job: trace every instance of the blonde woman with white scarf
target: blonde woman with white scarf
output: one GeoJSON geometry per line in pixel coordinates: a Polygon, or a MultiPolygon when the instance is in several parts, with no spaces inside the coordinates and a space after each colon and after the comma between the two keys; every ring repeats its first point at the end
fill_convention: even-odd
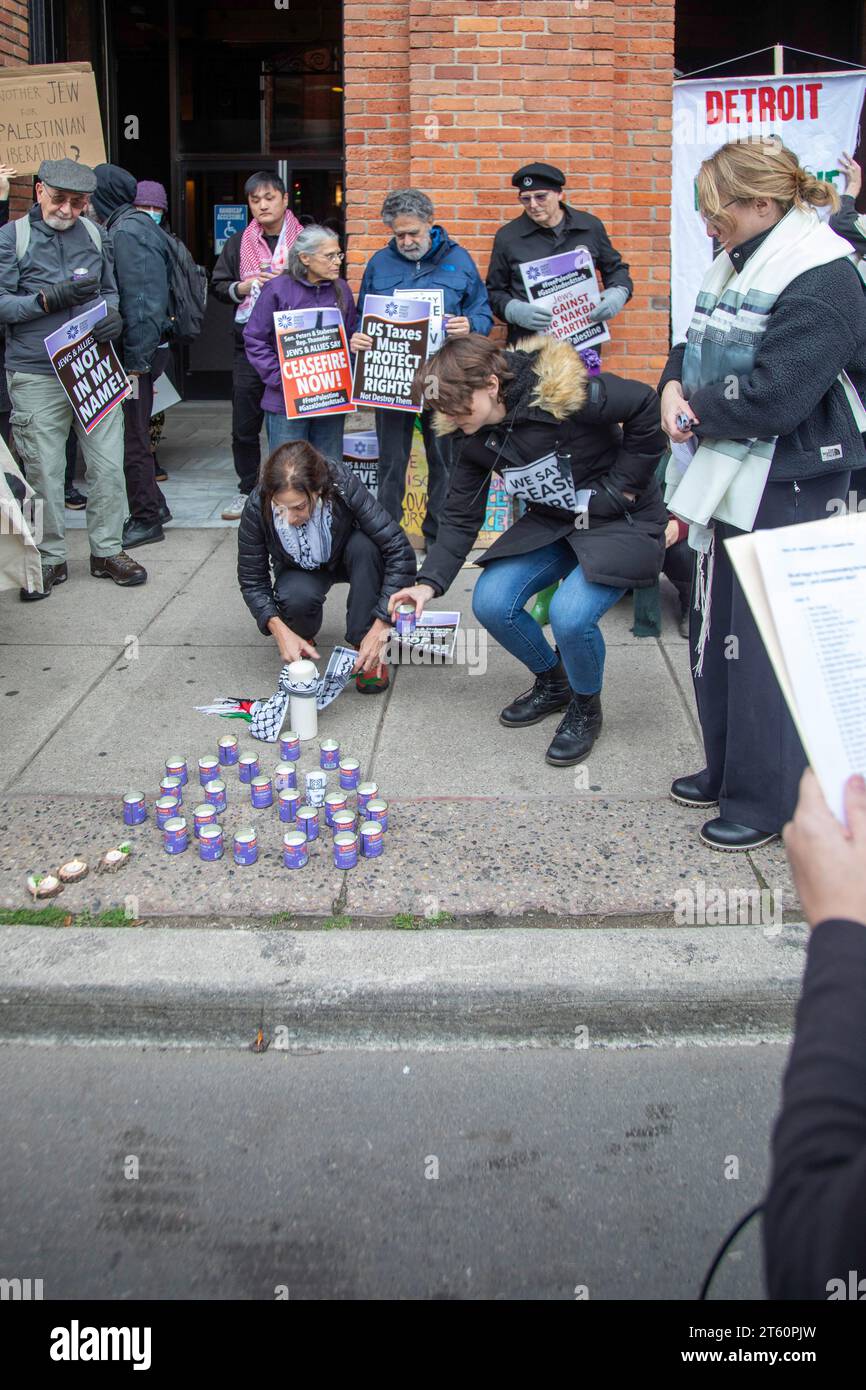
{"type": "Polygon", "coordinates": [[[815,208],[839,206],[835,188],[812,177],[777,139],[725,145],[701,165],[697,185],[700,214],[722,248],[703,280],[685,343],[674,346],[660,384],[663,427],[674,448],[668,465],[666,499],[670,511],[690,523],[690,544],[699,552],[691,617],[691,642],[696,698],[705,746],[706,768],[674,781],[670,794],[678,803],[717,813],[701,827],[701,840],[716,850],[747,851],[772,841],[793,814],[805,755],[723,542],[732,535],[830,517],[835,500],[847,498],[851,471],[866,463],[862,434],[866,419],[859,397],[866,392],[866,298],[847,243],[818,218],[815,208]]]}

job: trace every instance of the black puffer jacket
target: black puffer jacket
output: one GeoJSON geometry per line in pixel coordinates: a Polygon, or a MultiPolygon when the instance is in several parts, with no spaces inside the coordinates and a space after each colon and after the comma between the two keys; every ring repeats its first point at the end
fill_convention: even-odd
{"type": "Polygon", "coordinates": [[[667,440],[660,428],[659,403],[651,387],[607,373],[591,378],[571,344],[540,335],[524,341],[520,350],[505,354],[515,377],[507,386],[504,398],[508,413],[502,423],[469,436],[455,434],[457,457],[436,540],[415,583],[428,583],[440,594],[447,590],[474,544],[484,519],[492,469],[534,462],[552,453],[569,453],[575,489],[592,489],[587,525],[578,526],[573,512],[530,502],[525,513],[477,561],[480,566],[500,558],[528,553],[562,538],[570,542],[588,581],[624,588],[650,586],[658,577],[664,555],[664,533],[667,517],[654,473],[667,440]],[[624,491],[635,495],[634,502],[624,497],[624,491]]]}
{"type": "MultiPolygon", "coordinates": [[[[332,523],[332,551],[326,570],[336,570],[352,529],[361,529],[381,549],[385,566],[383,585],[373,617],[389,622],[388,601],[390,595],[415,582],[416,564],[413,551],[401,527],[385,511],[352,471],[343,463],[331,462],[330,467],[335,486],[332,523]]],[[[284,570],[300,568],[283,549],[272,526],[264,526],[259,489],[257,485],[250,495],[240,521],[238,537],[238,578],[244,600],[262,632],[267,633],[267,621],[280,614],[274,591],[274,578],[284,570]]]]}

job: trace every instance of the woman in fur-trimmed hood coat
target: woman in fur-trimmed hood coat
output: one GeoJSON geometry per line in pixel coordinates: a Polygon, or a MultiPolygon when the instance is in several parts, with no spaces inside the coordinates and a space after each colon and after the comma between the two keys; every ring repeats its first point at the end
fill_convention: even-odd
{"type": "Polygon", "coordinates": [[[438,414],[436,430],[454,435],[457,458],[435,546],[431,550],[416,582],[431,583],[441,594],[449,587],[473,546],[484,521],[491,471],[530,462],[556,451],[570,455],[575,489],[592,489],[586,526],[575,527],[575,514],[529,502],[526,511],[476,562],[483,567],[503,557],[525,554],[565,537],[589,581],[619,588],[645,587],[657,581],[664,555],[664,534],[667,517],[654,473],[667,441],[661,430],[658,400],[654,388],[604,372],[592,378],[569,343],[541,335],[523,340],[520,350],[503,353],[513,377],[502,392],[507,413],[500,425],[466,436],[445,416],[438,414]]]}
{"type": "Polygon", "coordinates": [[[546,754],[547,762],[564,767],[584,760],[600,730],[605,645],[598,626],[600,617],[628,588],[652,585],[661,570],[667,516],[654,474],[665,443],[656,393],[649,386],[605,373],[590,377],[573,346],[543,335],[522,341],[519,350],[507,351],[475,334],[447,343],[423,368],[423,394],[437,407],[434,427],[441,433],[456,433],[455,462],[437,537],[412,588],[393,596],[391,603],[414,600],[417,610],[448,589],[474,544],[484,519],[491,474],[496,469],[526,508],[521,516],[477,562],[483,569],[473,595],[473,612],[480,623],[536,676],[535,685],[500,712],[501,724],[521,728],[563,709],[567,711],[546,754]],[[549,607],[555,650],[525,606],[531,595],[561,580],[549,607]],[[534,479],[525,478],[528,465],[538,465],[534,479]]]}

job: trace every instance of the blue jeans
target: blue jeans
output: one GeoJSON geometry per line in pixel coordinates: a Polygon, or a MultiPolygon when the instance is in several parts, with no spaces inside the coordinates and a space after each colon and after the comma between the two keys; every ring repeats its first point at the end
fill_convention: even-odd
{"type": "Polygon", "coordinates": [[[272,452],[283,443],[306,440],[330,460],[343,461],[343,414],[311,417],[304,419],[290,419],[277,413],[265,411],[265,420],[269,448],[272,452]]]}
{"type": "Polygon", "coordinates": [[[501,645],[537,675],[556,666],[557,655],[546,640],[542,628],[524,607],[530,596],[562,579],[550,606],[550,624],[573,692],[586,695],[600,692],[603,680],[605,644],[597,623],[604,612],[623,596],[624,590],[587,581],[573,551],[564,539],[527,554],[491,560],[484,568],[473,593],[473,614],[501,645]]]}

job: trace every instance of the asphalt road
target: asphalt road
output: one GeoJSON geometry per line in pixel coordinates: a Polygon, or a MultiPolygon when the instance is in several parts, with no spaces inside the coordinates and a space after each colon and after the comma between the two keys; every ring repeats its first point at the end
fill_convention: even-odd
{"type": "MultiPolygon", "coordinates": [[[[770,1044],[618,1050],[264,1053],[22,1045],[0,1046],[0,1278],[42,1278],[45,1299],[274,1299],[279,1293],[292,1299],[692,1299],[725,1232],[764,1191],[769,1140],[787,1047],[770,1044]]],[[[717,1276],[712,1298],[762,1298],[758,1221],[740,1237],[717,1276]]]]}

